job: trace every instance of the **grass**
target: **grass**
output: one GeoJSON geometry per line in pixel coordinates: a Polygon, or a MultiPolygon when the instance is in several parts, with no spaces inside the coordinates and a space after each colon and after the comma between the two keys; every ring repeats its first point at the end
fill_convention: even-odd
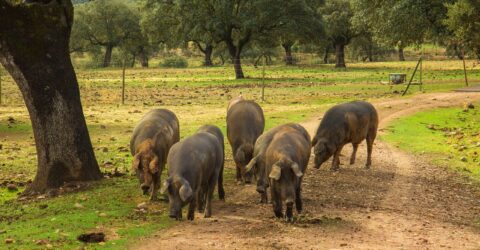
{"type": "Polygon", "coordinates": [[[466,112],[460,108],[441,108],[428,111],[420,112],[408,117],[395,121],[388,129],[388,133],[381,137],[404,150],[417,154],[423,154],[428,156],[434,164],[447,167],[453,170],[461,172],[474,178],[480,181],[480,160],[479,156],[480,150],[480,116],[477,109],[471,109],[466,112]]]}
{"type": "MultiPolygon", "coordinates": [[[[137,121],[147,112],[156,107],[167,108],[175,112],[179,118],[182,138],[193,133],[203,124],[216,124],[225,132],[226,105],[231,98],[241,94],[248,99],[254,99],[260,102],[261,69],[244,64],[245,73],[250,78],[234,81],[231,67],[172,69],[127,69],[126,105],[120,105],[120,70],[115,68],[91,70],[77,69],[85,115],[96,156],[103,172],[119,171],[125,173],[130,169],[131,159],[128,148],[131,133],[137,121]]],[[[0,187],[0,245],[8,237],[16,241],[7,247],[14,249],[44,249],[46,245],[36,245],[37,240],[46,240],[56,249],[75,249],[82,245],[75,239],[79,234],[98,230],[105,231],[109,238],[105,245],[89,245],[88,249],[122,249],[142,238],[174,223],[165,216],[166,204],[160,203],[150,204],[148,214],[135,212],[136,204],[147,200],[141,194],[137,180],[129,173],[123,177],[104,180],[78,192],[54,198],[31,201],[15,201],[16,192],[9,192],[0,187]],[[75,208],[75,202],[83,205],[82,209],[75,208]]],[[[403,98],[393,91],[401,91],[405,86],[390,87],[380,84],[392,72],[410,72],[416,62],[390,62],[386,63],[352,63],[347,70],[337,70],[329,65],[288,67],[282,66],[267,67],[266,92],[266,101],[261,103],[266,119],[266,130],[281,123],[304,121],[337,103],[356,99],[375,100],[386,98],[403,98]]],[[[26,183],[34,177],[36,169],[36,153],[29,117],[18,89],[11,78],[3,76],[2,85],[4,105],[0,107],[0,186],[4,187],[6,183],[26,183]]],[[[425,92],[448,91],[462,86],[461,64],[457,61],[425,62],[425,92]]],[[[225,182],[234,182],[234,166],[229,145],[226,145],[226,163],[225,182]]],[[[471,79],[480,79],[480,72],[472,72],[471,79]]],[[[417,88],[412,88],[411,94],[417,93],[417,88]]]]}

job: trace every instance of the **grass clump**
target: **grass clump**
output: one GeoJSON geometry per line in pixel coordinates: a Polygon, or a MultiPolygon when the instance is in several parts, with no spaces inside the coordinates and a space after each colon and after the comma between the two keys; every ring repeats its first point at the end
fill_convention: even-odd
{"type": "Polygon", "coordinates": [[[164,59],[160,66],[166,68],[187,68],[188,66],[188,62],[185,58],[178,56],[175,56],[171,57],[164,59]]]}

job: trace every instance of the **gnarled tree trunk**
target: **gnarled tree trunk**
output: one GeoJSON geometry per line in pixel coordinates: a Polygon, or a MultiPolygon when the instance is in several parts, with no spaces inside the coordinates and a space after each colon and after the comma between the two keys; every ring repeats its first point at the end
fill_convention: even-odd
{"type": "Polygon", "coordinates": [[[109,44],[105,47],[106,51],[105,50],[104,60],[102,66],[103,67],[109,67],[111,63],[112,52],[114,47],[114,46],[109,44]]]}
{"type": "Polygon", "coordinates": [[[102,177],[92,147],[81,105],[79,89],[75,73],[69,56],[69,40],[73,16],[73,7],[70,0],[62,0],[54,1],[46,5],[38,3],[26,5],[11,5],[4,0],[0,0],[0,61],[12,76],[20,89],[29,112],[35,139],[38,161],[37,173],[33,183],[27,188],[26,193],[41,193],[70,181],[86,181],[97,180],[102,177]]]}
{"type": "Polygon", "coordinates": [[[148,56],[144,50],[143,48],[140,52],[139,57],[140,62],[142,67],[144,68],[148,68],[149,66],[149,60],[148,56]]]}
{"type": "Polygon", "coordinates": [[[285,43],[281,45],[284,48],[285,52],[285,61],[286,65],[293,65],[295,64],[294,59],[292,55],[292,44],[288,43],[285,43]]]}
{"type": "Polygon", "coordinates": [[[234,68],[236,79],[243,79],[244,77],[243,68],[242,70],[241,61],[241,56],[240,58],[241,52],[241,48],[238,46],[236,46],[232,43],[234,42],[227,42],[228,49],[231,57],[234,68]]]}
{"type": "Polygon", "coordinates": [[[336,62],[335,67],[338,68],[346,68],[345,59],[345,51],[344,53],[345,45],[342,43],[338,43],[335,45],[336,53],[336,62]]]}
{"type": "Polygon", "coordinates": [[[405,61],[404,50],[404,48],[403,47],[399,47],[398,51],[399,61],[405,61]]]}
{"type": "Polygon", "coordinates": [[[213,66],[212,58],[213,50],[213,45],[209,44],[208,43],[205,47],[204,54],[205,58],[204,59],[204,66],[208,67],[213,66]]]}

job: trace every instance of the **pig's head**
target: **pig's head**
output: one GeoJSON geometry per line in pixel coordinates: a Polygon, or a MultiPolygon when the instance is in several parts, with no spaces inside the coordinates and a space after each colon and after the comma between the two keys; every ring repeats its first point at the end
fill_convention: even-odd
{"type": "Polygon", "coordinates": [[[236,151],[235,156],[234,154],[234,159],[237,164],[239,164],[243,179],[244,179],[245,183],[252,183],[253,179],[253,173],[250,171],[246,172],[246,167],[251,160],[253,156],[253,145],[249,143],[248,143],[241,145],[236,151]]]}
{"type": "Polygon", "coordinates": [[[142,190],[144,195],[148,195],[150,188],[153,184],[153,179],[155,174],[159,173],[159,160],[158,156],[154,152],[154,146],[153,141],[149,139],[143,142],[137,147],[135,156],[134,157],[132,165],[133,171],[135,171],[141,185],[140,186],[142,190]]]}
{"type": "Polygon", "coordinates": [[[269,178],[271,179],[272,190],[278,194],[276,195],[280,195],[282,202],[286,203],[287,207],[292,207],[295,201],[296,195],[296,189],[299,179],[303,174],[298,164],[299,163],[294,162],[289,159],[281,159],[273,165],[271,170],[269,174],[269,178]]]}
{"type": "Polygon", "coordinates": [[[314,167],[318,169],[318,168],[334,154],[335,150],[335,149],[334,145],[328,142],[328,140],[324,139],[318,139],[317,141],[316,137],[312,142],[312,145],[314,149],[314,167]]]}
{"type": "Polygon", "coordinates": [[[169,177],[163,184],[161,189],[161,193],[163,194],[167,193],[169,198],[169,206],[170,212],[169,217],[179,220],[182,218],[182,208],[190,202],[193,197],[193,191],[188,181],[181,177],[169,177]]]}

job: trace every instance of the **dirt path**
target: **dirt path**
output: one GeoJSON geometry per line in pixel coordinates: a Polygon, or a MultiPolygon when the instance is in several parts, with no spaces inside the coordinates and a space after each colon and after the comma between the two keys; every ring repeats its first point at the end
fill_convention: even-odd
{"type": "MultiPolygon", "coordinates": [[[[159,232],[154,236],[139,243],[136,247],[140,249],[342,249],[389,249],[393,248],[410,249],[480,249],[480,231],[471,227],[474,221],[480,219],[480,188],[457,175],[421,161],[377,140],[374,150],[372,170],[366,170],[362,167],[365,162],[365,145],[361,146],[358,152],[357,163],[352,166],[342,165],[340,172],[331,172],[326,165],[319,170],[310,167],[305,177],[303,189],[305,211],[294,224],[287,224],[274,218],[271,205],[258,205],[259,198],[253,186],[242,186],[230,183],[226,184],[227,202],[215,201],[213,207],[214,217],[206,220],[198,213],[194,222],[184,221],[172,228],[159,232]]],[[[480,94],[471,93],[443,93],[418,95],[408,99],[398,99],[379,102],[375,104],[380,114],[380,129],[382,132],[392,120],[425,109],[446,106],[458,106],[467,101],[480,99],[480,94]]],[[[318,119],[302,124],[312,133],[318,125],[318,119]]],[[[351,149],[347,147],[343,152],[342,162],[346,164],[351,149]]]]}

